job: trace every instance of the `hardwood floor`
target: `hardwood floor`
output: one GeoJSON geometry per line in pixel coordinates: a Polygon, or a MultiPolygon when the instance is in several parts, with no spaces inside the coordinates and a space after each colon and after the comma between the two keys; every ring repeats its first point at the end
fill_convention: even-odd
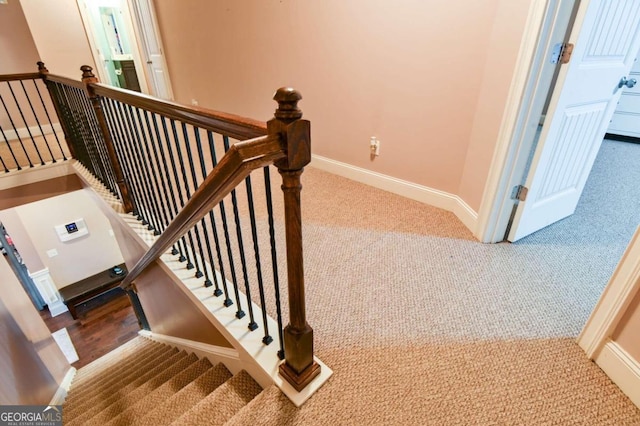
{"type": "Polygon", "coordinates": [[[77,305],[78,320],[73,320],[69,311],[52,318],[47,307],[39,313],[52,333],[66,327],[80,360],[72,364],[75,368],[80,368],[137,336],[140,329],[137,319],[130,304],[128,296],[123,291],[115,290],[107,293],[78,306],[77,305]]]}

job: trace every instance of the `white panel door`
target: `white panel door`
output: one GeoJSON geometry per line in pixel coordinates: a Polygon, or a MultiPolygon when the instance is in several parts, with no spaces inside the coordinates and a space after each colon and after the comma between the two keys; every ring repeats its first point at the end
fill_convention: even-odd
{"type": "Polygon", "coordinates": [[[525,184],[529,190],[525,201],[519,203],[508,239],[513,242],[567,216],[574,212],[622,91],[618,86],[619,81],[628,75],[640,46],[640,0],[583,0],[570,39],[575,45],[570,63],[561,69],[529,175],[525,184]]]}
{"type": "Polygon", "coordinates": [[[133,0],[134,7],[138,21],[145,55],[145,59],[147,66],[147,74],[150,80],[150,86],[153,91],[152,95],[163,99],[172,100],[173,96],[168,75],[167,67],[161,44],[160,34],[151,0],[133,0]]]}

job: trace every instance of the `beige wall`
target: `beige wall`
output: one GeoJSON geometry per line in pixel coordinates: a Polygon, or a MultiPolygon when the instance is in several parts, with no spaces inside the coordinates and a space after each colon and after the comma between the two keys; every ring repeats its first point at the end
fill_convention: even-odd
{"type": "Polygon", "coordinates": [[[38,313],[3,257],[0,261],[0,339],[1,343],[0,348],[0,404],[48,404],[61,383],[70,366],[38,313]]]}
{"type": "Polygon", "coordinates": [[[475,210],[479,211],[481,201],[502,120],[510,86],[515,68],[523,29],[525,25],[526,16],[531,0],[512,0],[499,2],[489,42],[489,48],[482,71],[482,81],[471,132],[458,194],[468,204],[475,210]]]}
{"type": "Polygon", "coordinates": [[[640,364],[640,292],[638,292],[624,316],[613,336],[613,340],[615,341],[640,364]]]}
{"type": "Polygon", "coordinates": [[[18,1],[11,1],[4,5],[0,5],[0,59],[0,74],[7,74],[29,72],[37,72],[37,67],[36,63],[39,59],[39,55],[20,4],[18,1]]]}
{"type": "Polygon", "coordinates": [[[19,0],[41,58],[52,73],[77,79],[81,77],[80,66],[84,64],[94,66],[94,61],[78,9],[76,0],[57,0],[53,1],[31,0],[19,0]]]}
{"type": "MultiPolygon", "coordinates": [[[[461,0],[453,6],[448,0],[403,0],[395,3],[364,0],[309,2],[222,1],[184,0],[154,0],[176,99],[187,104],[196,99],[200,105],[265,120],[271,116],[275,105],[270,98],[276,88],[288,84],[299,89],[305,98],[300,105],[312,122],[313,149],[316,154],[461,196],[473,209],[478,210],[491,161],[528,9],[533,0],[461,0]],[[371,162],[367,143],[374,134],[382,141],[381,156],[371,162]]],[[[77,78],[79,62],[93,62],[75,0],[48,2],[21,0],[38,49],[51,71],[77,78]]]]}
{"type": "Polygon", "coordinates": [[[312,123],[313,153],[455,194],[460,193],[473,208],[478,209],[504,106],[530,0],[462,0],[454,4],[445,0],[407,0],[388,2],[364,0],[308,2],[223,1],[209,2],[194,0],[154,0],[176,99],[185,104],[197,99],[200,105],[267,120],[275,109],[270,97],[277,87],[288,85],[298,88],[304,96],[301,106],[312,123]],[[375,135],[382,141],[381,156],[371,163],[368,148],[369,137],[375,135]]]}
{"type": "MultiPolygon", "coordinates": [[[[115,238],[109,234],[111,224],[83,189],[0,212],[0,218],[5,224],[9,232],[24,232],[29,238],[28,242],[13,236],[16,246],[20,252],[30,253],[35,251],[41,262],[49,271],[57,287],[61,288],[123,262],[123,258],[115,238]],[[68,223],[83,217],[90,233],[86,236],[65,242],[60,241],[53,226],[68,223]],[[4,213],[13,209],[20,222],[16,223],[15,218],[4,213]],[[51,249],[59,251],[57,256],[50,258],[46,252],[51,249]],[[17,231],[21,222],[24,231],[17,231]],[[31,245],[32,249],[22,247],[23,242],[25,246],[31,245]]],[[[25,262],[33,273],[37,270],[29,264],[30,258],[25,257],[25,262]]]]}

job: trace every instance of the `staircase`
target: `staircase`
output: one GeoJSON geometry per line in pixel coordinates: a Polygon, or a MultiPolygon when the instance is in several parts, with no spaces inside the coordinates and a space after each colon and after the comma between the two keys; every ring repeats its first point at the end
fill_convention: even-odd
{"type": "Polygon", "coordinates": [[[201,425],[222,425],[233,421],[234,416],[242,416],[243,408],[262,392],[262,388],[243,370],[234,375],[221,363],[213,365],[209,360],[140,336],[77,371],[63,406],[63,421],[65,425],[201,425]]]}

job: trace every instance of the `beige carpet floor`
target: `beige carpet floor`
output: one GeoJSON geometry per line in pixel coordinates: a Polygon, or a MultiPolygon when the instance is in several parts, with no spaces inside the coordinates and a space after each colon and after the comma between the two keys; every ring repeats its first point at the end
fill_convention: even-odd
{"type": "MultiPolygon", "coordinates": [[[[612,227],[618,238],[602,236],[600,241],[592,235],[597,229],[587,220],[582,230],[586,237],[573,239],[551,227],[517,244],[480,245],[453,214],[308,167],[303,178],[303,211],[308,322],[316,329],[316,354],[334,369],[335,375],[303,408],[296,409],[276,392],[267,391],[252,404],[266,404],[240,413],[232,424],[304,425],[359,424],[509,425],[520,424],[640,425],[640,412],[574,342],[596,303],[636,226],[625,216],[626,228],[612,227]]],[[[631,153],[614,143],[606,145],[601,156],[640,156],[640,145],[631,153]]],[[[597,202],[597,180],[586,190],[587,202],[597,202]]],[[[589,218],[589,209],[598,209],[597,204],[580,207],[578,214],[589,218]]]]}

